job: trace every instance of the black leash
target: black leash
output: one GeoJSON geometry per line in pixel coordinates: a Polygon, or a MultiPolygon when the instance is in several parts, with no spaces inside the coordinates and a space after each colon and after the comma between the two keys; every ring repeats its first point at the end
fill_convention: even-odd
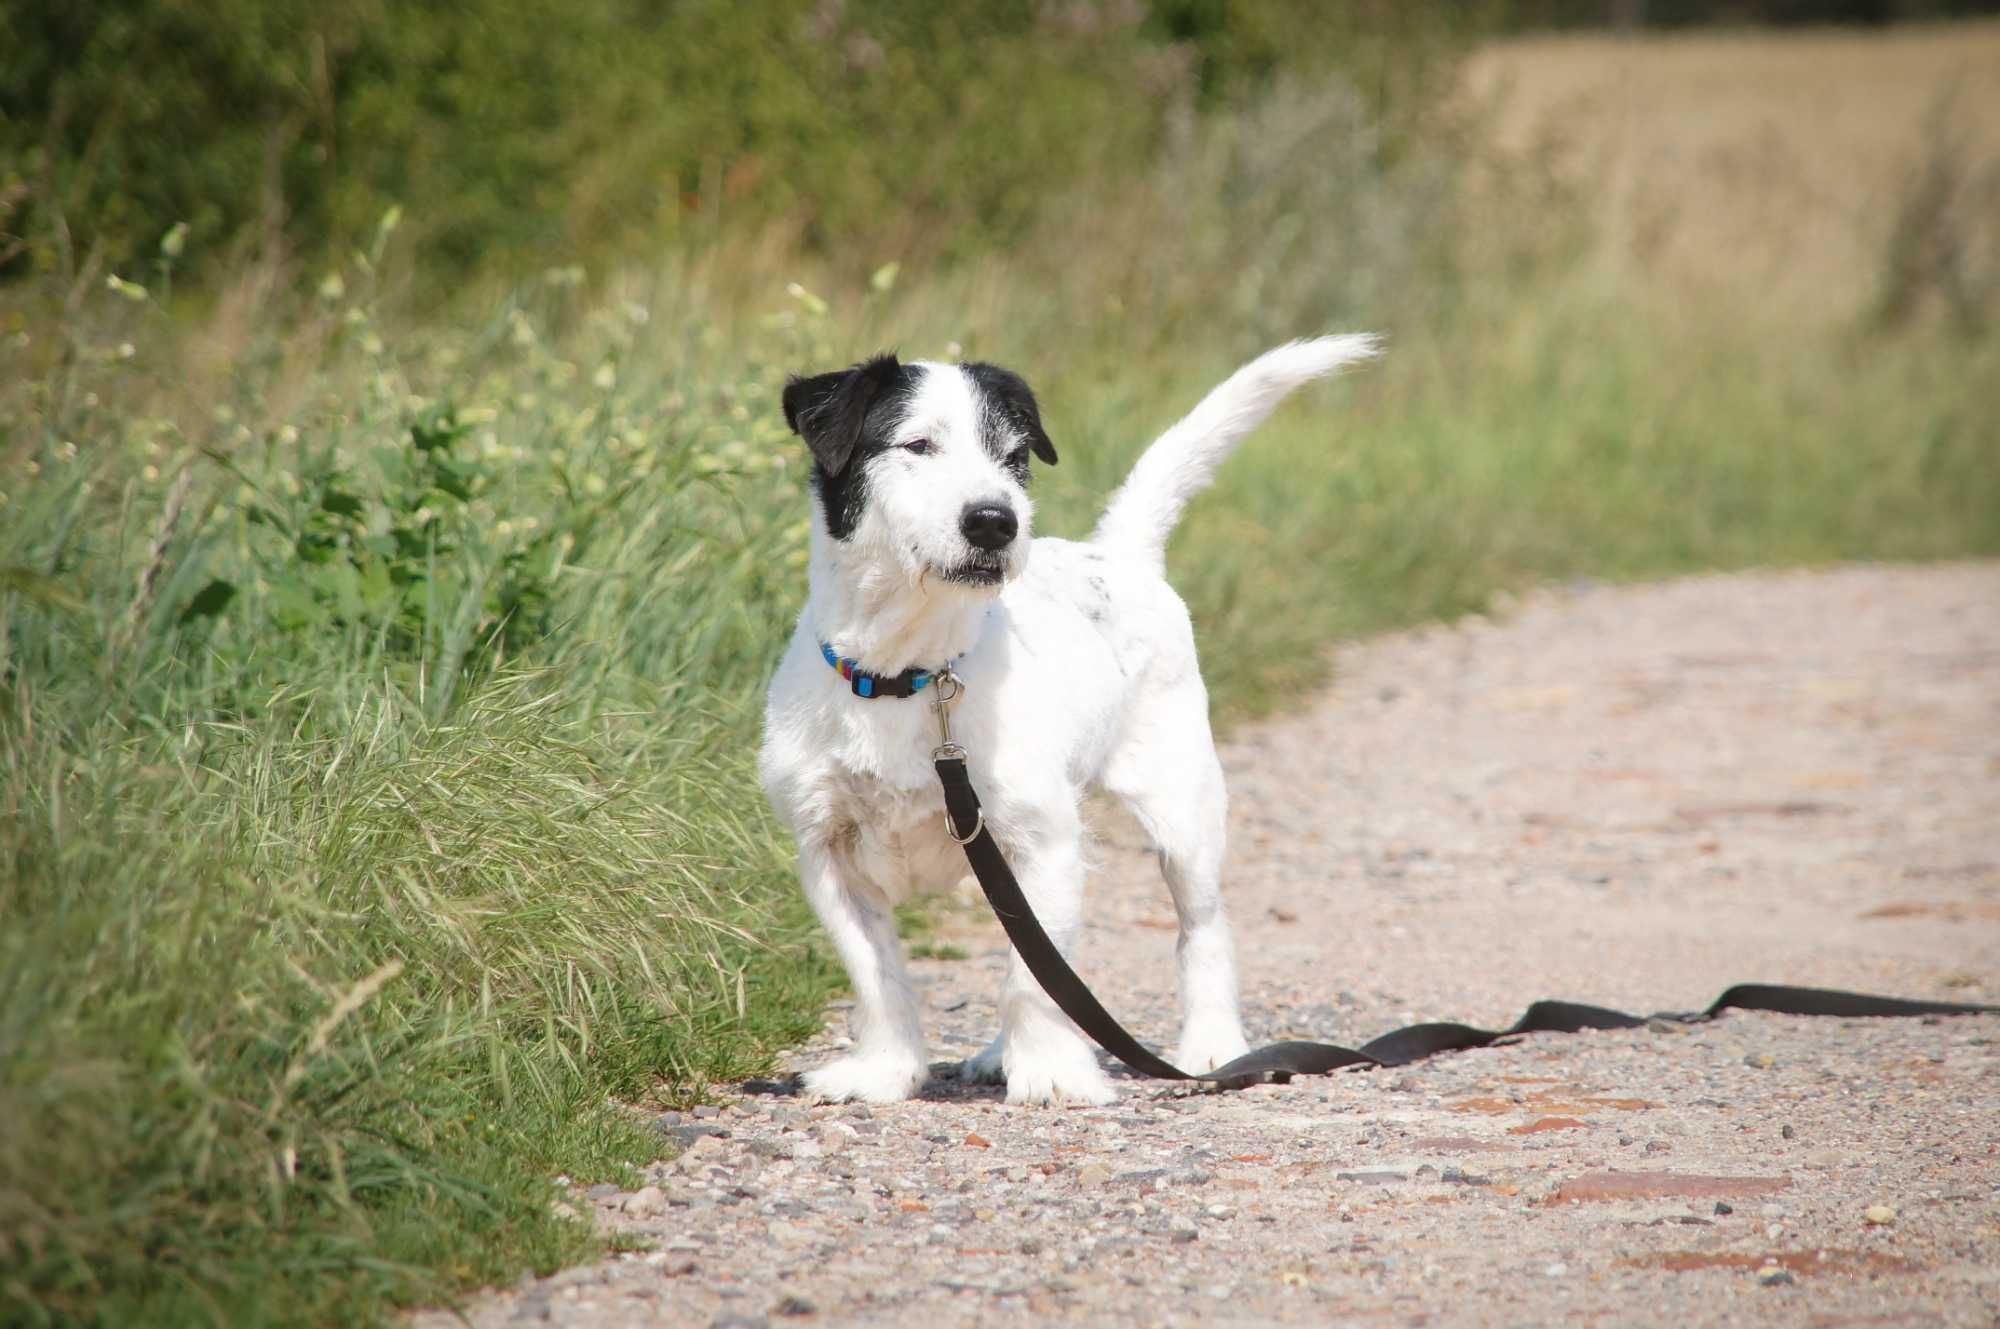
{"type": "Polygon", "coordinates": [[[971,868],[1014,947],[1045,992],[1082,1031],[1135,1072],[1156,1078],[1198,1081],[1229,1089],[1358,1066],[1394,1068],[1446,1052],[1484,1047],[1525,1033],[1634,1028],[1656,1020],[1695,1024],[1732,1009],[1810,1016],[1891,1017],[2000,1013],[2000,1006],[1902,999],[1834,990],[1767,984],[1733,985],[1702,1010],[1644,1017],[1580,1003],[1548,1000],[1534,1002],[1512,1026],[1496,1031],[1450,1022],[1414,1024],[1382,1035],[1356,1049],[1307,1041],[1284,1041],[1261,1047],[1205,1074],[1182,1071],[1144,1046],[1109,1014],[1043,930],[984,820],[980,804],[969,778],[966,751],[951,740],[947,708],[963,687],[949,669],[940,673],[936,709],[943,743],[932,755],[945,798],[948,830],[964,849],[971,868]]]}

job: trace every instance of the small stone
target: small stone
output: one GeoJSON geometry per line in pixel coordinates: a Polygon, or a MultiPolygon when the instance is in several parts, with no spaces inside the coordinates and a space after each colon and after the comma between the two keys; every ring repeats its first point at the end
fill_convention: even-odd
{"type": "Polygon", "coordinates": [[[726,1311],[717,1315],[711,1322],[711,1329],[768,1329],[768,1321],[765,1316],[747,1315],[726,1311]]]}
{"type": "Polygon", "coordinates": [[[770,1240],[781,1245],[800,1246],[808,1244],[814,1239],[812,1233],[799,1225],[780,1219],[772,1219],[767,1226],[767,1235],[770,1240]]]}
{"type": "Polygon", "coordinates": [[[1791,1270],[1778,1266],[1765,1266],[1757,1272],[1757,1281],[1762,1286],[1781,1286],[1795,1284],[1797,1280],[1791,1270]]]}
{"type": "Polygon", "coordinates": [[[793,1145],[791,1156],[796,1161],[804,1162],[816,1160],[824,1156],[825,1150],[820,1144],[813,1140],[805,1140],[793,1145]]]}
{"type": "Polygon", "coordinates": [[[1085,1188],[1093,1188],[1101,1186],[1109,1182],[1112,1176],[1110,1169],[1100,1164],[1090,1163],[1078,1170],[1077,1177],[1078,1184],[1085,1188]]]}
{"type": "Polygon", "coordinates": [[[791,1146],[779,1140],[767,1139],[756,1139],[749,1142],[747,1148],[751,1155],[768,1160],[787,1159],[793,1155],[791,1146]]]}
{"type": "Polygon", "coordinates": [[[1768,1203],[1760,1207],[1760,1215],[1768,1220],[1780,1220],[1788,1216],[1788,1211],[1784,1205],[1776,1203],[1768,1203]]]}
{"type": "Polygon", "coordinates": [[[1008,1181],[1015,1184],[1026,1182],[1029,1178],[1029,1172],[1027,1168],[1018,1166],[1009,1169],[1005,1175],[1008,1181]]]}
{"type": "Polygon", "coordinates": [[[1774,1055],[1767,1053],[1758,1053],[1745,1056],[1743,1064],[1753,1069],[1769,1069],[1777,1065],[1777,1060],[1774,1055]]]}
{"type": "Polygon", "coordinates": [[[1724,1216],[1735,1213],[1733,1207],[1725,1201],[1717,1201],[1714,1205],[1713,1210],[1714,1214],[1724,1216]]]}
{"type": "Polygon", "coordinates": [[[1566,1276],[1569,1271],[1567,1263],[1555,1262],[1546,1266],[1543,1272],[1546,1277],[1559,1278],[1566,1276]]]}
{"type": "Polygon", "coordinates": [[[590,1187],[586,1192],[586,1198],[594,1201],[607,1199],[620,1193],[620,1189],[617,1185],[610,1183],[601,1183],[590,1187]]]}
{"type": "Polygon", "coordinates": [[[714,1105],[704,1104],[695,1106],[692,1110],[692,1115],[698,1120],[718,1119],[721,1115],[721,1109],[714,1105]]]}
{"type": "Polygon", "coordinates": [[[626,1196],[620,1207],[623,1213],[634,1218],[652,1217],[664,1212],[667,1207],[666,1193],[658,1186],[648,1185],[626,1196]]]}
{"type": "Polygon", "coordinates": [[[1179,1218],[1171,1222],[1167,1235],[1173,1244],[1185,1244],[1195,1242],[1199,1237],[1199,1228],[1191,1219],[1179,1218]]]}
{"type": "Polygon", "coordinates": [[[976,1133],[968,1132],[964,1139],[963,1143],[966,1147],[982,1149],[991,1149],[991,1142],[976,1133]]]}
{"type": "Polygon", "coordinates": [[[1870,1226],[1883,1226],[1895,1224],[1899,1213],[1895,1208],[1885,1205],[1873,1205],[1866,1208],[1863,1213],[1864,1222],[1870,1226]]]}
{"type": "Polygon", "coordinates": [[[787,1317],[802,1317],[817,1314],[817,1306],[808,1299],[795,1294],[784,1297],[772,1308],[775,1314],[787,1317]]]}
{"type": "Polygon", "coordinates": [[[814,1138],[823,1150],[830,1154],[843,1151],[860,1137],[853,1127],[838,1121],[824,1121],[819,1124],[814,1134],[814,1138]]]}
{"type": "Polygon", "coordinates": [[[728,1128],[713,1124],[668,1124],[661,1122],[656,1124],[656,1130],[665,1137],[673,1140],[685,1148],[693,1145],[696,1140],[707,1138],[727,1138],[731,1135],[728,1128]]]}
{"type": "Polygon", "coordinates": [[[1209,1218],[1220,1221],[1227,1221],[1234,1218],[1237,1211],[1228,1205],[1218,1203],[1207,1206],[1204,1212],[1209,1218]]]}
{"type": "Polygon", "coordinates": [[[1029,1255],[1039,1254],[1044,1250],[1045,1246],[1041,1237],[1029,1236],[1021,1239],[1018,1248],[1021,1253],[1029,1255]]]}
{"type": "Polygon", "coordinates": [[[872,1111],[866,1104],[858,1103],[846,1105],[842,1112],[842,1116],[849,1120],[856,1121],[871,1121],[875,1118],[872,1111]]]}

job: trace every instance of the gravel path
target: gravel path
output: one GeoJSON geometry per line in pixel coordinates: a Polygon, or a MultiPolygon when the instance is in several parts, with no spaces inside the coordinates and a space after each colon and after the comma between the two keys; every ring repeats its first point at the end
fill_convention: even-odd
{"type": "MultiPolygon", "coordinates": [[[[1101,1110],[1009,1109],[994,1091],[934,1079],[922,1101],[871,1110],[754,1096],[660,1124],[695,1145],[633,1194],[603,1186],[571,1202],[651,1248],[488,1296],[465,1310],[477,1326],[1121,1324],[1539,1324],[1980,1325],[2000,1324],[2000,1017],[1851,1022],[1734,1014],[1707,1026],[1537,1037],[1396,1072],[1354,1073],[1219,1096],[1121,1080],[1122,1101],[1101,1110]]],[[[1415,1018],[1508,1023],[1529,1000],[1551,995],[1641,1010],[1699,1007],[1730,982],[1756,979],[2000,1002],[2000,564],[1716,576],[1642,588],[1587,587],[1535,595],[1497,617],[1377,639],[1340,653],[1337,684],[1303,709],[1238,733],[1225,750],[1234,807],[1231,883],[1251,1041],[1305,1035],[1353,1043],[1415,1018]]],[[[1105,810],[1082,967],[1114,1012],[1156,1045],[1174,1033],[1171,907],[1135,829],[1105,810]]],[[[1005,943],[967,898],[946,909],[940,937],[966,957],[919,961],[937,1058],[966,1056],[991,1035],[1005,943]]],[[[832,1031],[794,1061],[809,1066],[845,1040],[832,1031]]]]}

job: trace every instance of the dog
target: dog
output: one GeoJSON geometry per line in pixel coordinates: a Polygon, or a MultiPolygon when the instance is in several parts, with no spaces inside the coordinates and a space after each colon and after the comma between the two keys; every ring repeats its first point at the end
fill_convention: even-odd
{"type": "MultiPolygon", "coordinates": [[[[1176,909],[1183,1016],[1175,1061],[1186,1070],[1209,1070],[1244,1053],[1233,944],[1220,893],[1227,800],[1187,608],[1164,578],[1165,545],[1185,506],[1235,448],[1293,389],[1376,353],[1374,338],[1349,334],[1288,343],[1243,366],[1151,445],[1112,498],[1088,542],[1031,537],[1030,461],[1058,462],[1034,395],[1019,375],[989,364],[903,363],[887,354],[839,371],[791,379],[781,398],[787,422],[811,452],[814,507],[807,602],[769,689],[759,772],[770,804],[796,837],[801,884],[853,985],[852,1052],[804,1075],[805,1092],[820,1100],[898,1101],[918,1092],[929,1068],[918,1003],[907,973],[892,911],[907,896],[958,882],[968,867],[946,824],[931,755],[939,740],[931,687],[947,665],[963,686],[949,713],[993,833],[1045,930],[1068,956],[1080,930],[1086,848],[1081,801],[1092,786],[1119,797],[1151,839],[1176,909]]],[[[1116,1095],[1093,1050],[1014,955],[1004,988],[999,1036],[960,1068],[964,1079],[1005,1083],[1009,1103],[1106,1104],[1116,1095]]]]}

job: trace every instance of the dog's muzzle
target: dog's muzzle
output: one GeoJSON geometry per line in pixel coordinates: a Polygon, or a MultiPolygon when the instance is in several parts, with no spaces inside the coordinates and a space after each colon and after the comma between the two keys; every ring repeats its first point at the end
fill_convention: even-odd
{"type": "Polygon", "coordinates": [[[960,529],[966,541],[976,549],[993,553],[1003,550],[1015,540],[1019,529],[1018,519],[1010,506],[1000,503],[987,502],[970,505],[961,514],[960,529]]]}

